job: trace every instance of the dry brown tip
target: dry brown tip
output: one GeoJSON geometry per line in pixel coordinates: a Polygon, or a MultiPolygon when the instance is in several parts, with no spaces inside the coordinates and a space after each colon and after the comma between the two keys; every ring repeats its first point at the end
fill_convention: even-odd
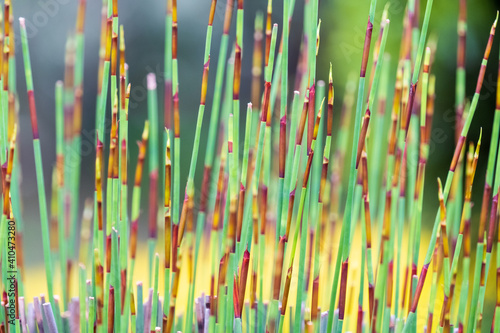
{"type": "Polygon", "coordinates": [[[369,109],[367,109],[363,118],[363,121],[358,144],[357,156],[356,161],[356,169],[358,169],[359,163],[361,156],[361,154],[365,146],[365,142],[371,113],[369,109]]]}
{"type": "Polygon", "coordinates": [[[280,128],[279,149],[279,176],[280,178],[284,178],[285,173],[286,155],[286,145],[287,147],[286,138],[286,126],[287,122],[286,117],[286,112],[282,118],[281,117],[280,124],[280,128]]]}
{"type": "Polygon", "coordinates": [[[83,34],[84,30],[85,14],[86,0],[79,0],[78,10],[77,13],[76,32],[78,34],[83,34]]]}

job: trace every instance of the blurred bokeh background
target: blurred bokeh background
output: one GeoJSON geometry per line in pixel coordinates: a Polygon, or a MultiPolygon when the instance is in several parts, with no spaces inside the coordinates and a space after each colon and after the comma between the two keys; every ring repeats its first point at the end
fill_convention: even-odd
{"type": "MultiPolygon", "coordinates": [[[[55,163],[55,134],[54,87],[56,80],[63,79],[66,38],[74,31],[77,1],[65,0],[17,0],[13,2],[13,15],[26,17],[30,45],[44,166],[45,184],[51,184],[52,167],[55,163]]],[[[455,123],[454,113],[458,2],[449,0],[434,2],[429,32],[437,37],[437,50],[432,71],[437,76],[436,101],[432,142],[426,178],[424,213],[424,229],[432,223],[438,203],[436,177],[445,177],[453,154],[455,123]]],[[[141,1],[119,0],[119,22],[125,26],[126,54],[132,87],[129,113],[131,172],[135,169],[136,141],[139,137],[146,115],[146,75],[152,71],[162,81],[166,1],[141,1]]],[[[321,36],[317,70],[319,79],[327,79],[329,61],[333,64],[336,109],[340,110],[346,78],[351,71],[358,73],[369,6],[369,0],[342,1],[322,0],[320,4],[321,36]]],[[[198,107],[206,26],[210,4],[209,0],[179,0],[179,57],[182,152],[181,183],[186,180],[198,107]]],[[[87,1],[85,28],[85,70],[84,81],[81,201],[94,195],[94,153],[92,148],[95,118],[101,1],[87,1]]],[[[25,233],[28,266],[40,263],[42,258],[38,204],[31,140],[31,131],[22,66],[21,49],[18,43],[17,56],[18,85],[20,108],[20,155],[22,170],[23,217],[27,229],[25,233]]],[[[495,102],[499,42],[496,36],[479,104],[468,138],[477,142],[481,126],[483,130],[483,140],[472,201],[480,203],[495,102]]],[[[481,61],[491,24],[500,5],[494,0],[468,2],[466,67],[467,75],[467,97],[472,98],[481,61]]],[[[250,100],[251,56],[255,12],[266,10],[267,0],[246,0],[245,5],[244,50],[241,100],[243,105],[250,100]]],[[[386,52],[391,54],[390,86],[388,90],[389,102],[393,93],[393,84],[399,51],[403,17],[406,0],[390,0],[389,17],[391,23],[386,52]]],[[[302,30],[303,12],[303,0],[297,0],[291,31],[289,69],[293,80],[302,30]]],[[[219,0],[215,17],[212,50],[212,64],[207,105],[211,105],[211,96],[222,27],[226,0],[219,0]]],[[[282,3],[276,0],[273,3],[273,22],[282,25],[282,3]]],[[[480,205],[476,204],[473,209],[472,236],[475,243],[480,205]]],[[[374,36],[378,35],[379,24],[385,1],[378,1],[374,36]]],[[[204,149],[203,143],[198,161],[198,185],[200,180],[204,149]]],[[[206,137],[210,108],[206,111],[202,137],[206,137]]],[[[148,192],[143,191],[143,204],[147,202],[148,192]]],[[[162,107],[162,83],[158,98],[162,107]]],[[[15,29],[18,37],[19,26],[16,18],[15,29]]],[[[426,1],[421,1],[422,15],[426,1]]],[[[48,198],[50,187],[46,186],[48,198]]]]}

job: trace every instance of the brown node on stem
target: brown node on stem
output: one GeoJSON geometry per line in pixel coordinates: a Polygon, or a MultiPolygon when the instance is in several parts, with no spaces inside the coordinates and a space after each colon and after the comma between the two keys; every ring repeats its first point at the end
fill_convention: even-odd
{"type": "Polygon", "coordinates": [[[182,207],[180,219],[178,225],[178,240],[176,246],[180,247],[181,244],[183,239],[184,233],[186,226],[188,210],[188,204],[189,198],[186,191],[186,193],[184,198],[184,202],[182,207]]]}
{"type": "Polygon", "coordinates": [[[457,143],[453,157],[450,167],[450,171],[454,172],[458,163],[461,153],[463,145],[464,145],[465,141],[466,138],[464,136],[460,136],[460,137],[457,143]]]}
{"type": "Polygon", "coordinates": [[[326,128],[327,132],[327,136],[331,136],[332,134],[333,120],[333,113],[334,95],[334,91],[332,75],[331,62],[330,65],[329,83],[328,94],[328,105],[327,122],[327,126],[326,128]]]}
{"type": "Polygon", "coordinates": [[[121,173],[122,185],[127,185],[127,144],[126,139],[124,139],[122,140],[121,149],[122,160],[121,167],[121,173]]]}
{"type": "Polygon", "coordinates": [[[77,137],[81,133],[82,123],[82,103],[83,91],[82,86],[79,86],[75,88],[74,95],[75,100],[74,105],[73,126],[72,128],[73,130],[73,137],[77,137]]]}
{"type": "Polygon", "coordinates": [[[327,157],[323,157],[322,170],[321,172],[320,189],[318,197],[318,202],[321,203],[323,202],[323,195],[327,180],[328,168],[329,163],[329,159],[327,157]]]}
{"type": "Polygon", "coordinates": [[[410,312],[415,313],[418,303],[423,287],[428,269],[429,264],[424,264],[421,271],[417,285],[415,295],[413,298],[412,303],[410,310],[410,312]]]}
{"type": "Polygon", "coordinates": [[[446,206],[445,206],[443,193],[442,186],[440,178],[438,178],[439,197],[440,209],[440,216],[441,234],[442,246],[443,250],[443,254],[445,258],[448,258],[449,254],[449,247],[447,234],[446,229],[446,206]]]}
{"type": "Polygon", "coordinates": [[[101,20],[100,41],[99,56],[98,79],[98,94],[101,94],[102,88],[103,69],[105,58],[106,47],[107,33],[107,5],[103,4],[101,11],[101,20]]]}
{"type": "Polygon", "coordinates": [[[209,54],[207,62],[204,65],[202,81],[201,95],[200,102],[201,105],[205,105],[207,92],[208,82],[209,66],[210,60],[210,56],[209,54]]]}
{"type": "Polygon", "coordinates": [[[13,133],[9,148],[7,165],[6,168],[6,172],[4,176],[5,178],[4,182],[5,182],[3,197],[4,198],[3,207],[3,211],[4,215],[8,217],[11,215],[10,208],[10,195],[11,179],[13,167],[15,147],[16,143],[17,128],[17,124],[14,125],[13,133]]]}
{"type": "Polygon", "coordinates": [[[498,196],[498,193],[493,197],[492,204],[490,217],[489,228],[487,238],[487,244],[486,249],[487,253],[492,253],[494,234],[496,225],[498,224],[497,221],[498,196]]]}
{"type": "MultiPolygon", "coordinates": [[[[1,33],[0,35],[0,50],[3,50],[4,48],[4,37],[1,33]]],[[[3,56],[4,55],[0,56],[0,71],[3,71],[4,66],[3,65],[3,56]]]]}
{"type": "Polygon", "coordinates": [[[226,155],[225,150],[221,150],[220,163],[219,173],[217,185],[217,191],[215,205],[212,222],[212,230],[216,232],[219,228],[220,218],[222,215],[221,208],[222,210],[222,204],[221,206],[222,201],[224,185],[225,176],[224,172],[226,163],[226,155]]]}
{"type": "Polygon", "coordinates": [[[304,100],[304,102],[303,109],[300,117],[299,124],[298,129],[297,127],[296,140],[295,145],[301,145],[304,131],[305,129],[305,125],[307,117],[307,111],[309,107],[309,99],[307,95],[307,93],[304,100]]]}

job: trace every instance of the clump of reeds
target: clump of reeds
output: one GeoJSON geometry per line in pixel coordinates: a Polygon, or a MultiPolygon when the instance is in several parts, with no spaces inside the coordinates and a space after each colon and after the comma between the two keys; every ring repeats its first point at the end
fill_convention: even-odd
{"type": "Polygon", "coordinates": [[[427,38],[433,0],[427,0],[421,26],[418,1],[408,1],[394,86],[390,86],[390,54],[385,51],[390,23],[386,5],[377,35],[374,24],[377,0],[371,0],[355,100],[355,77],[344,83],[335,80],[335,70],[316,67],[316,58],[323,50],[320,43],[319,0],[306,1],[293,94],[289,80],[290,28],[296,0],[284,0],[282,27],[273,22],[273,2],[268,0],[265,16],[259,12],[255,18],[253,50],[244,44],[244,0],[227,0],[218,60],[210,58],[217,0],[211,0],[201,69],[200,98],[192,149],[181,148],[178,29],[177,0],[167,0],[165,33],[164,128],[160,131],[156,75],[147,75],[148,109],[135,166],[130,164],[128,119],[130,92],[124,26],[119,24],[118,0],[103,0],[102,7],[96,116],[94,197],[86,200],[82,218],[79,224],[81,142],[84,68],[84,27],[86,0],[79,0],[75,32],[67,41],[64,81],[55,82],[56,154],[49,219],[42,165],[41,134],[38,129],[36,104],[25,21],[19,18],[27,93],[17,92],[13,8],[9,0],[5,0],[0,55],[0,162],[2,166],[2,215],[0,227],[1,291],[0,332],[279,332],[287,331],[328,332],[419,332],[482,331],[500,332],[500,234],[498,230],[498,198],[500,191],[500,156],[497,143],[500,129],[500,92],[497,97],[479,224],[473,221],[471,196],[482,141],[465,143],[477,107],[498,20],[491,28],[472,101],[467,104],[465,86],[466,0],[459,0],[456,95],[456,147],[444,185],[438,180],[439,211],[430,232],[423,229],[425,179],[434,109],[436,79],[432,69],[437,42],[427,38]],[[23,239],[24,229],[21,206],[18,138],[20,134],[15,99],[27,99],[30,113],[47,287],[29,302],[24,288],[36,275],[24,267],[23,239]],[[485,308],[486,289],[497,232],[496,309],[485,308]],[[202,139],[208,86],[214,85],[207,140],[202,139]],[[148,223],[141,211],[142,181],[147,172],[149,181],[148,223]],[[185,191],[181,191],[180,160],[191,156],[185,191]],[[139,250],[138,230],[148,225],[147,254],[139,250]],[[335,86],[346,84],[341,110],[335,111],[335,86]],[[475,260],[471,262],[471,227],[479,225],[475,260]],[[201,184],[195,183],[199,153],[206,149],[201,184]],[[146,268],[147,284],[134,279],[137,263],[146,268]],[[251,85],[241,81],[244,71],[252,73],[251,85]],[[241,100],[243,89],[251,89],[251,101],[241,100]],[[210,63],[216,66],[215,81],[209,80],[210,63]],[[252,68],[243,67],[243,57],[252,57],[252,68]],[[491,327],[485,327],[484,316],[493,315],[491,327]],[[231,29],[237,31],[233,47],[230,43],[231,29]],[[340,124],[334,126],[334,113],[340,112],[340,124]],[[421,245],[427,248],[424,259],[419,258],[421,245]],[[109,112],[111,121],[109,132],[104,124],[109,112]],[[389,90],[395,91],[392,103],[387,99],[389,90]],[[429,295],[429,304],[421,302],[424,293],[429,295]],[[328,73],[328,83],[316,79],[328,73]],[[231,26],[235,6],[236,24],[231,26]]]}

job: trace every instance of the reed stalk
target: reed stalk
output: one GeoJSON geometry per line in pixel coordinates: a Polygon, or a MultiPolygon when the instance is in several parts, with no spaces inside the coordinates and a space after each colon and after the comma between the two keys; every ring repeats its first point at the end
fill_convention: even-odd
{"type": "MultiPolygon", "coordinates": [[[[481,66],[475,93],[465,122],[461,132],[461,136],[455,150],[454,156],[445,182],[443,195],[446,202],[458,159],[476,109],[484,77],[484,74],[489,56],[494,35],[497,21],[495,20],[490,31],[490,35],[483,60],[481,66]]],[[[415,296],[413,299],[409,314],[403,330],[406,333],[415,320],[415,313],[430,262],[432,258],[433,245],[437,236],[438,222],[437,217],[432,231],[430,244],[427,250],[424,261],[424,265],[420,273],[415,296]]]]}

